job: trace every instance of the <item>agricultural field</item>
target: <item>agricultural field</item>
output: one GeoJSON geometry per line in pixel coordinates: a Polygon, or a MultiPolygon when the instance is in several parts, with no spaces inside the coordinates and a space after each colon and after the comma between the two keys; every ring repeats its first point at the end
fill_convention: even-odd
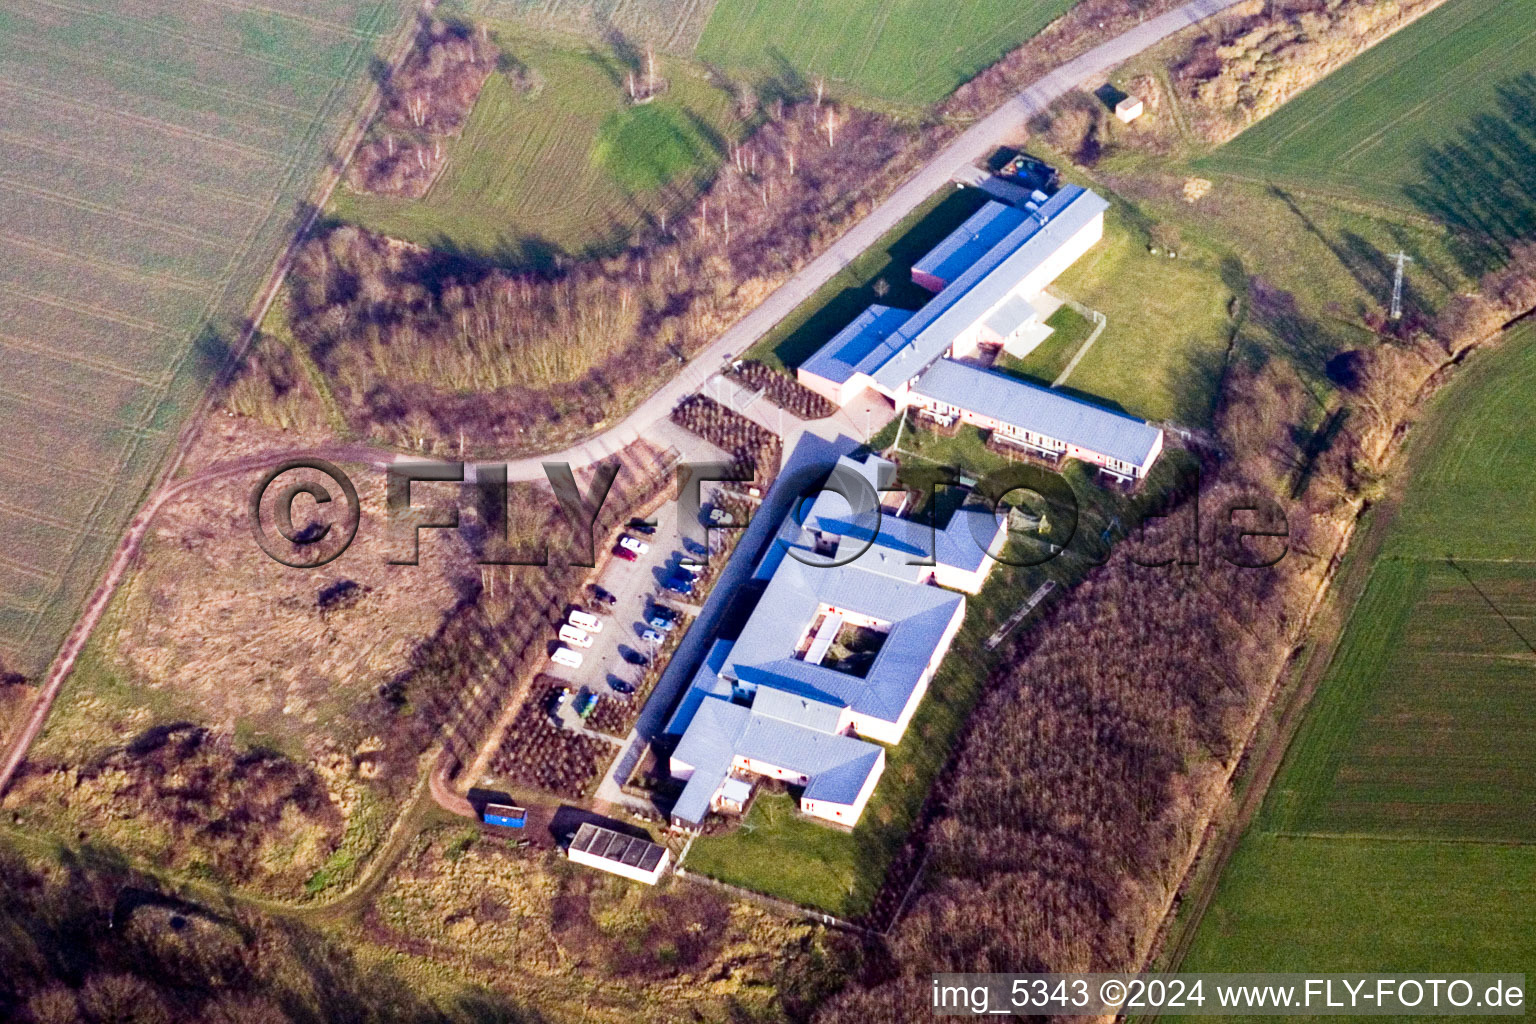
{"type": "Polygon", "coordinates": [[[717,0],[445,0],[437,7],[440,14],[461,13],[472,18],[516,19],[543,29],[580,34],[598,38],[614,31],[635,41],[646,41],[668,52],[684,55],[692,53],[717,0]]]}
{"type": "Polygon", "coordinates": [[[697,66],[679,59],[658,58],[658,74],[668,82],[663,96],[642,106],[630,103],[625,91],[630,68],[615,50],[600,45],[533,39],[505,29],[494,36],[504,55],[521,65],[520,85],[507,73],[494,73],[487,81],[461,136],[447,143],[447,166],[425,197],[417,200],[337,191],[330,211],[336,218],[426,246],[487,258],[504,265],[550,267],[556,259],[605,253],[624,243],[641,224],[676,214],[692,203],[723,157],[724,147],[737,130],[730,94],[711,83],[697,66]]]}
{"type": "Polygon", "coordinates": [[[748,68],[805,82],[821,76],[837,90],[898,104],[921,105],[939,101],[986,66],[1039,32],[1045,25],[1072,7],[1075,0],[977,0],[961,5],[940,0],[719,0],[697,44],[697,57],[722,66],[748,68]]]}
{"type": "MultiPolygon", "coordinates": [[[[1536,444],[1536,427],[1528,417],[1499,415],[1510,400],[1503,383],[1536,373],[1536,330],[1526,328],[1449,385],[1411,443],[1405,495],[1337,652],[1251,833],[1245,836],[1181,970],[1283,970],[1327,964],[1330,970],[1466,970],[1529,962],[1536,949],[1528,923],[1536,905],[1536,693],[1529,623],[1536,606],[1536,560],[1512,552],[1530,528],[1518,515],[1497,515],[1480,492],[1511,488],[1505,459],[1536,444]]],[[[1533,496],[1529,476],[1523,476],[1507,509],[1528,507],[1533,496]]]]}
{"type": "Polygon", "coordinates": [[[1530,233],[1536,222],[1531,196],[1531,156],[1536,137],[1529,111],[1536,88],[1536,30],[1525,7],[1500,0],[1452,0],[1359,56],[1197,164],[1200,169],[1358,194],[1422,211],[1457,228],[1504,239],[1530,233]]]}
{"type": "Polygon", "coordinates": [[[240,6],[84,0],[72,5],[10,5],[0,16],[0,77],[8,84],[0,103],[8,156],[0,187],[0,419],[12,455],[0,477],[0,522],[8,539],[0,582],[0,660],[9,671],[39,674],[63,637],[117,537],[176,436],[178,427],[226,356],[261,277],[295,226],[295,216],[367,86],[366,64],[401,28],[410,5],[394,0],[286,0],[258,11],[240,6]]]}

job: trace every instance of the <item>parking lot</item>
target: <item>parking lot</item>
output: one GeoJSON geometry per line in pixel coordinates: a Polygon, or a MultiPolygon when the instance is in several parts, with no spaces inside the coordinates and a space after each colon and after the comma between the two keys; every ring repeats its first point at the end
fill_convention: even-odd
{"type": "MultiPolygon", "coordinates": [[[[578,694],[584,687],[602,700],[639,700],[639,694],[620,692],[625,686],[638,689],[644,670],[643,660],[654,659],[660,645],[642,636],[650,627],[646,622],[659,604],[675,610],[676,630],[687,629],[694,607],[684,598],[663,591],[662,583],[687,558],[702,558],[702,551],[685,554],[677,525],[678,505],[668,500],[653,515],[656,531],[650,535],[628,529],[628,535],[647,544],[650,549],[631,562],[611,554],[597,582],[617,600],[611,605],[588,597],[580,607],[601,619],[602,629],[591,636],[592,646],[587,649],[565,644],[582,653],[582,666],[573,668],[549,662],[544,674],[560,680],[578,694]]],[[[581,725],[571,699],[558,710],[562,725],[581,725]]],[[[551,650],[558,639],[550,636],[551,650]]]]}

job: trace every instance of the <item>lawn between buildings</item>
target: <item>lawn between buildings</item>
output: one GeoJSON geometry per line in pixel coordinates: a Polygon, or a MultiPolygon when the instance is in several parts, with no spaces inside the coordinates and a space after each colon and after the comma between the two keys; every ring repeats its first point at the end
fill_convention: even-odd
{"type": "MultiPolygon", "coordinates": [[[[1115,536],[1132,530],[1153,496],[1167,492],[1187,458],[1176,451],[1160,461],[1139,495],[1127,496],[1096,487],[1083,465],[1072,463],[1063,474],[1078,501],[1079,515],[1074,537],[1062,553],[1036,566],[997,565],[981,593],[968,598],[964,621],[899,745],[886,747],[887,765],[856,827],[840,830],[800,815],[790,794],[760,790],[739,826],[726,833],[694,839],[683,865],[687,870],[846,918],[856,919],[872,911],[892,862],[918,820],[924,802],[993,671],[1002,665],[1012,642],[989,652],[985,641],[1048,579],[1062,587],[1076,582],[1104,558],[1112,520],[1120,520],[1115,536]]],[[[924,455],[897,454],[910,477],[922,479],[925,469],[944,467],[976,477],[1010,464],[1006,458],[985,448],[978,431],[968,427],[952,438],[909,427],[903,432],[902,449],[924,455]]],[[[889,443],[897,426],[893,422],[873,443],[889,443]]],[[[1015,628],[1025,630],[1033,616],[1015,628]]]]}
{"type": "Polygon", "coordinates": [[[1536,900],[1536,703],[1532,700],[1530,633],[1522,626],[1536,609],[1536,565],[1529,561],[1485,561],[1486,553],[1526,542],[1531,524],[1510,509],[1529,507],[1533,494],[1528,474],[1506,477],[1511,458],[1526,466],[1536,448],[1536,424],[1509,406],[1536,377],[1536,330],[1524,328],[1475,362],[1445,390],[1410,445],[1406,491],[1383,548],[1326,676],[1252,830],[1243,839],[1180,970],[1329,970],[1487,970],[1536,958],[1536,934],[1528,927],[1536,900]],[[1505,493],[1523,483],[1517,504],[1497,510],[1479,492],[1505,493]]]}

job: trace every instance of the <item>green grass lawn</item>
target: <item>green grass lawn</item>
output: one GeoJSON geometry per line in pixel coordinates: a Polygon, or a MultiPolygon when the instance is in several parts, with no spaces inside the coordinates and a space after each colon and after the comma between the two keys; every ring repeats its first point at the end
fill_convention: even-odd
{"type": "Polygon", "coordinates": [[[1463,559],[1536,559],[1536,518],[1529,513],[1532,496],[1530,468],[1536,460],[1536,431],[1530,427],[1530,397],[1536,393],[1536,346],[1529,328],[1521,334],[1523,344],[1511,339],[1502,350],[1474,355],[1452,387],[1437,400],[1437,412],[1413,440],[1414,449],[1435,452],[1412,476],[1409,493],[1387,542],[1386,552],[1399,557],[1439,558],[1449,552],[1463,559]]]}
{"type": "Polygon", "coordinates": [[[964,4],[935,0],[720,0],[704,29],[695,52],[699,58],[725,66],[755,68],[777,76],[809,80],[820,76],[836,87],[875,98],[907,104],[928,104],[940,99],[1073,6],[1075,0],[970,0],[964,4]]]}
{"type": "Polygon", "coordinates": [[[1045,322],[1054,330],[1042,343],[1021,360],[1000,351],[994,365],[995,369],[1035,383],[1050,385],[1065,369],[1071,359],[1093,331],[1093,322],[1065,304],[1052,314],[1045,322]]]}
{"type": "Polygon", "coordinates": [[[1406,201],[1464,226],[1484,226],[1511,213],[1511,201],[1530,227],[1529,167],[1512,169],[1499,154],[1528,152],[1532,128],[1528,116],[1532,72],[1536,70],[1536,24],[1527,5],[1499,0],[1453,0],[1357,57],[1198,164],[1208,170],[1313,183],[1396,202],[1406,201]],[[1494,144],[1515,140],[1515,149],[1494,144]]]}
{"type": "Polygon", "coordinates": [[[1271,971],[1284,972],[1415,972],[1527,971],[1536,960],[1536,930],[1530,927],[1531,911],[1536,905],[1536,846],[1399,841],[1384,839],[1317,839],[1258,834],[1249,837],[1228,866],[1218,898],[1206,914],[1198,940],[1180,970],[1223,972],[1271,971]]]}
{"type": "Polygon", "coordinates": [[[721,160],[722,141],[738,130],[730,97],[691,63],[667,58],[657,62],[669,85],[664,97],[643,106],[628,105],[623,84],[625,69],[601,47],[545,41],[501,32],[497,43],[531,70],[539,85],[524,93],[504,74],[491,75],[460,138],[450,142],[447,167],[424,199],[408,200],[338,191],[330,210],[335,217],[417,243],[489,256],[504,264],[546,266],[559,253],[579,256],[608,251],[623,243],[641,223],[664,212],[673,214],[691,202],[721,160]]]}
{"type": "Polygon", "coordinates": [[[1109,323],[1069,380],[1069,390],[1143,418],[1201,425],[1208,422],[1231,331],[1228,310],[1233,295],[1222,275],[1220,255],[1199,245],[1190,245],[1175,259],[1152,254],[1122,205],[1114,204],[1106,215],[1104,239],[1064,272],[1051,289],[1105,314],[1109,323]]]}
{"type": "Polygon", "coordinates": [[[878,303],[899,308],[918,309],[934,295],[911,281],[911,265],[988,201],[988,196],[979,189],[946,187],[932,195],[902,221],[842,269],[749,349],[745,356],[782,369],[792,369],[815,352],[870,305],[878,303]]]}
{"type": "Polygon", "coordinates": [[[1504,970],[1532,962],[1536,944],[1529,922],[1536,909],[1536,677],[1529,624],[1536,612],[1536,561],[1446,561],[1444,551],[1511,551],[1530,531],[1527,515],[1536,487],[1524,471],[1511,482],[1508,456],[1482,457],[1481,452],[1536,447],[1536,421],[1515,411],[1509,391],[1536,361],[1536,328],[1521,330],[1444,390],[1411,444],[1408,489],[1368,584],[1258,819],[1233,860],[1181,970],[1504,970]],[[1500,517],[1485,491],[1515,502],[1500,517]]]}

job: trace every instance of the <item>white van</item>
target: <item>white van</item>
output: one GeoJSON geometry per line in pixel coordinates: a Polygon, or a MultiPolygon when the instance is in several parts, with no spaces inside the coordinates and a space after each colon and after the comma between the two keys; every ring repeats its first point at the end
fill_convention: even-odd
{"type": "Polygon", "coordinates": [[[552,662],[572,669],[579,668],[584,660],[582,654],[565,646],[557,647],[551,658],[552,662]]]}
{"type": "Polygon", "coordinates": [[[593,634],[601,632],[602,626],[602,621],[592,614],[579,610],[575,610],[570,613],[568,618],[569,624],[593,634]]]}
{"type": "Polygon", "coordinates": [[[579,627],[568,624],[562,624],[558,634],[560,640],[575,647],[590,648],[593,642],[591,635],[579,627]]]}

